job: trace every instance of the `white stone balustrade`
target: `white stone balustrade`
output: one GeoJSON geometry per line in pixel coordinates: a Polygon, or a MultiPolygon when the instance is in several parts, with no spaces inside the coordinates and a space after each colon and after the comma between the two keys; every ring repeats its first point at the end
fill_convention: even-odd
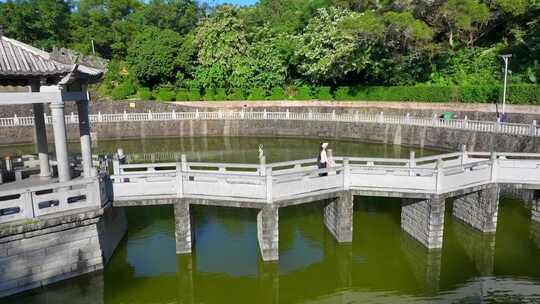
{"type": "MultiPolygon", "coordinates": [[[[540,137],[540,127],[535,120],[529,124],[517,123],[499,123],[495,121],[477,121],[466,119],[450,119],[446,120],[437,118],[415,117],[408,115],[399,116],[395,115],[361,113],[348,113],[338,114],[334,112],[327,113],[311,112],[305,113],[285,111],[278,112],[260,111],[250,111],[224,112],[220,111],[212,112],[196,112],[161,112],[131,113],[125,112],[117,114],[107,114],[101,113],[90,115],[90,123],[112,123],[146,121],[204,120],[290,120],[313,121],[325,121],[390,124],[408,125],[467,130],[481,132],[486,132],[536,137],[540,137]]],[[[0,127],[34,126],[34,117],[19,117],[15,116],[8,118],[0,118],[0,127]]],[[[76,124],[78,120],[78,114],[66,115],[66,124],[76,124]]],[[[46,125],[52,123],[51,116],[45,118],[46,125]]]]}
{"type": "Polygon", "coordinates": [[[0,191],[0,224],[21,220],[30,219],[45,215],[77,209],[90,208],[100,208],[102,205],[111,200],[110,195],[107,191],[104,179],[106,179],[105,174],[100,176],[91,178],[81,178],[62,183],[50,183],[45,185],[16,188],[10,190],[0,191]]]}
{"type": "Polygon", "coordinates": [[[117,174],[112,176],[115,196],[115,200],[128,200],[150,198],[166,198],[177,197],[269,203],[344,190],[373,191],[434,195],[439,195],[494,183],[507,183],[536,185],[540,188],[540,154],[508,153],[458,152],[426,157],[402,159],[385,158],[335,157],[336,166],[326,169],[317,169],[315,159],[281,162],[270,164],[232,164],[187,162],[183,156],[183,163],[123,164],[116,164],[114,170],[117,174]],[[328,172],[327,176],[319,175],[328,172]]]}

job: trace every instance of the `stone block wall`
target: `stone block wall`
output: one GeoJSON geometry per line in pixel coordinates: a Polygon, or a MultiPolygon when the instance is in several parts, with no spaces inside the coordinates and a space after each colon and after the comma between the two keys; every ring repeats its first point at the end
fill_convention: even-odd
{"type": "Polygon", "coordinates": [[[499,187],[494,185],[487,189],[456,197],[453,204],[453,215],[474,228],[479,230],[482,232],[496,232],[497,223],[499,198],[499,187]]]}
{"type": "Polygon", "coordinates": [[[190,206],[189,200],[182,200],[174,203],[175,230],[176,248],[176,254],[186,254],[192,252],[192,240],[190,206]]]}
{"type": "Polygon", "coordinates": [[[401,228],[407,233],[422,244],[429,249],[435,249],[442,248],[443,238],[445,202],[443,198],[436,197],[429,200],[402,199],[401,218],[401,228]]]}
{"type": "Polygon", "coordinates": [[[126,232],[127,226],[123,210],[107,207],[102,213],[96,212],[91,215],[83,214],[69,217],[69,221],[57,221],[45,220],[49,223],[53,222],[57,225],[44,225],[33,223],[23,224],[24,227],[2,229],[0,240],[0,297],[5,296],[40,287],[83,274],[102,269],[111,256],[118,243],[126,232]],[[20,233],[4,233],[8,231],[15,231],[19,229],[20,233]]]}
{"type": "Polygon", "coordinates": [[[257,233],[259,246],[263,261],[277,261],[279,258],[279,208],[275,206],[271,205],[266,207],[265,207],[258,212],[257,219],[257,233]]]}
{"type": "Polygon", "coordinates": [[[353,234],[353,200],[352,195],[348,193],[344,193],[337,198],[330,200],[324,208],[324,224],[339,243],[348,242],[352,242],[353,234]]]}

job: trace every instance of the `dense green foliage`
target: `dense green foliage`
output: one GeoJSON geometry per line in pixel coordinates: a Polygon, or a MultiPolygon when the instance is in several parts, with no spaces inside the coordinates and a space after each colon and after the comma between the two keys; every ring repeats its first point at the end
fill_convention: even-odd
{"type": "Polygon", "coordinates": [[[532,0],[355,1],[349,0],[260,0],[256,5],[243,7],[224,5],[215,7],[193,0],[57,0],[7,0],[0,3],[0,25],[5,35],[48,50],[54,47],[68,47],[84,53],[92,53],[92,40],[97,54],[112,60],[98,93],[117,99],[136,97],[149,100],[149,91],[158,100],[218,100],[267,99],[408,100],[483,102],[497,100],[503,76],[501,54],[511,53],[509,99],[516,101],[528,100],[537,101],[538,88],[526,84],[538,84],[540,77],[540,2],[532,0]]]}

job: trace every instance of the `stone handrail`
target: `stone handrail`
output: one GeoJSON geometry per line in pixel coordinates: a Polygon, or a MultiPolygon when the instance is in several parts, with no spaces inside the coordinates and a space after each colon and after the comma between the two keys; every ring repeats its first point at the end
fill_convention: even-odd
{"type": "MultiPolygon", "coordinates": [[[[540,137],[540,127],[535,120],[530,124],[481,121],[470,120],[466,117],[462,119],[441,119],[435,116],[430,118],[422,117],[413,117],[408,114],[403,116],[393,115],[387,115],[382,112],[378,114],[362,113],[348,113],[340,114],[333,112],[328,113],[314,112],[305,113],[285,111],[277,112],[270,112],[266,111],[253,111],[247,112],[243,111],[227,112],[220,111],[210,112],[167,112],[127,113],[101,113],[90,115],[90,122],[95,123],[108,123],[154,121],[195,120],[290,120],[313,121],[360,122],[367,123],[390,124],[408,125],[467,130],[475,131],[540,137]]],[[[0,127],[34,126],[34,117],[19,117],[15,116],[8,118],[0,118],[0,127]]],[[[73,113],[65,116],[66,124],[78,124],[78,115],[73,113]]],[[[53,118],[49,115],[45,115],[45,124],[51,124],[53,118]]]]}
{"type": "Polygon", "coordinates": [[[116,200],[131,200],[140,198],[177,197],[185,197],[224,200],[239,200],[266,203],[343,190],[378,191],[434,195],[438,195],[492,183],[511,183],[540,185],[540,154],[464,152],[417,158],[412,153],[409,159],[361,158],[335,157],[336,165],[327,169],[317,169],[315,159],[308,159],[267,164],[263,161],[260,165],[248,164],[193,163],[187,161],[184,155],[179,163],[133,164],[127,165],[116,162],[114,170],[117,174],[112,176],[116,200]],[[160,168],[167,167],[172,170],[145,171],[149,168],[160,168]],[[131,169],[141,167],[142,171],[134,172],[124,171],[127,167],[131,169]],[[235,168],[230,171],[226,168],[235,168]],[[326,176],[320,175],[327,172],[326,176]]]}
{"type": "Polygon", "coordinates": [[[51,183],[44,185],[24,187],[14,187],[10,190],[0,191],[0,224],[15,221],[36,218],[45,215],[83,208],[101,207],[105,203],[111,200],[104,181],[107,177],[104,174],[99,176],[91,178],[79,178],[68,182],[60,183],[51,183]]]}

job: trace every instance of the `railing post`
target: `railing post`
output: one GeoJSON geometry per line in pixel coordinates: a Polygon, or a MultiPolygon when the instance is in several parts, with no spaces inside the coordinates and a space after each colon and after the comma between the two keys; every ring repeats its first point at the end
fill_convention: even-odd
{"type": "Polygon", "coordinates": [[[223,118],[223,116],[220,108],[218,111],[218,118],[221,119],[223,118]]]}
{"type": "Polygon", "coordinates": [[[273,195],[272,190],[273,192],[272,185],[273,182],[272,177],[272,167],[268,167],[270,168],[266,168],[266,202],[268,203],[272,203],[273,201],[273,195]]]}
{"type": "Polygon", "coordinates": [[[172,119],[175,120],[176,120],[176,112],[173,108],[172,113],[172,119]]]}
{"type": "Polygon", "coordinates": [[[498,165],[497,156],[496,152],[491,152],[490,158],[491,162],[491,182],[494,183],[497,181],[498,165]]]}
{"type": "Polygon", "coordinates": [[[531,125],[530,128],[530,134],[531,136],[535,136],[536,134],[537,124],[537,120],[533,120],[531,125]]]}
{"type": "Polygon", "coordinates": [[[359,115],[357,110],[355,113],[355,121],[358,122],[359,120],[359,115]]]}
{"type": "Polygon", "coordinates": [[[102,122],[103,120],[103,118],[101,112],[98,112],[98,122],[102,122]]]}
{"type": "Polygon", "coordinates": [[[123,120],[126,121],[128,120],[128,116],[126,111],[124,109],[123,116],[123,120]]]}
{"type": "Polygon", "coordinates": [[[415,152],[416,151],[410,151],[409,168],[409,176],[415,176],[413,169],[414,168],[416,167],[415,152]]]}
{"type": "Polygon", "coordinates": [[[263,114],[263,119],[267,119],[267,113],[266,109],[264,109],[263,114]]]}
{"type": "Polygon", "coordinates": [[[464,143],[461,147],[461,164],[462,166],[467,163],[468,159],[468,155],[466,146],[464,143]]]}
{"type": "Polygon", "coordinates": [[[343,160],[343,164],[344,170],[343,168],[344,173],[343,174],[343,178],[344,190],[349,190],[351,182],[350,181],[350,167],[349,158],[344,158],[343,160]]]}
{"type": "Polygon", "coordinates": [[[286,119],[288,120],[290,117],[289,109],[287,109],[286,112],[286,119]]]}
{"type": "Polygon", "coordinates": [[[149,110],[148,113],[148,120],[152,120],[153,118],[151,110],[149,110]]]}
{"type": "Polygon", "coordinates": [[[410,113],[406,113],[406,123],[409,124],[410,124],[410,113]]]}
{"type": "Polygon", "coordinates": [[[335,121],[336,119],[336,115],[335,110],[332,110],[332,121],[335,121]]]}
{"type": "Polygon", "coordinates": [[[245,112],[244,114],[244,110],[242,107],[241,116],[242,121],[244,118],[245,112]]]}
{"type": "Polygon", "coordinates": [[[468,129],[468,118],[466,115],[464,118],[464,122],[463,120],[464,124],[464,128],[467,129],[468,129]]]}
{"type": "Polygon", "coordinates": [[[50,124],[48,122],[48,118],[46,113],[42,114],[44,115],[44,120],[45,124],[50,124]]]}
{"type": "Polygon", "coordinates": [[[384,114],[385,113],[381,112],[380,111],[379,118],[380,123],[384,123],[384,114]]]}
{"type": "Polygon", "coordinates": [[[436,180],[436,193],[441,193],[442,191],[442,184],[444,175],[443,166],[444,168],[444,163],[442,159],[438,159],[437,161],[436,170],[437,175],[436,180]]]}
{"type": "Polygon", "coordinates": [[[183,185],[183,177],[182,162],[178,162],[178,159],[176,162],[176,174],[177,192],[177,196],[178,198],[182,198],[184,196],[183,185]]]}
{"type": "Polygon", "coordinates": [[[259,175],[261,176],[265,176],[266,174],[266,157],[263,155],[264,156],[260,157],[260,162],[259,175]]]}
{"type": "Polygon", "coordinates": [[[15,114],[13,118],[13,122],[14,126],[18,126],[19,124],[19,119],[16,114],[15,114]]]}
{"type": "Polygon", "coordinates": [[[313,120],[313,113],[310,109],[308,117],[310,119],[308,120],[313,120]]]}
{"type": "Polygon", "coordinates": [[[189,171],[188,168],[187,158],[185,154],[182,154],[181,157],[181,168],[182,172],[187,172],[189,171]]]}

